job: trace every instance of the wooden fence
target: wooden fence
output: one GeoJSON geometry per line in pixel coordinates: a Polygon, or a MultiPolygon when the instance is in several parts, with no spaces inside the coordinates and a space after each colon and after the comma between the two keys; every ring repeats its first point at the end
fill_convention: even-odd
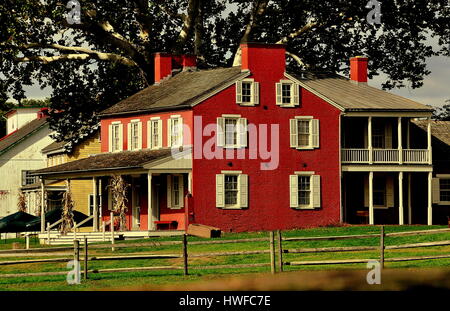
{"type": "MultiPolygon", "coordinates": [[[[126,247],[147,247],[167,245],[181,245],[180,254],[150,254],[128,255],[89,256],[89,250],[111,248],[110,245],[96,244],[98,245],[89,245],[86,237],[82,246],[76,239],[73,247],[62,247],[14,250],[1,250],[0,254],[37,254],[57,252],[73,252],[73,259],[84,264],[81,273],[85,279],[92,273],[101,273],[166,270],[182,270],[184,275],[188,275],[190,270],[221,269],[235,269],[261,267],[270,267],[271,273],[282,272],[285,266],[328,265],[366,263],[371,260],[379,260],[382,268],[385,262],[391,262],[450,258],[450,254],[439,255],[395,258],[385,258],[385,250],[443,246],[450,245],[450,240],[421,243],[394,245],[385,245],[386,238],[400,236],[432,234],[450,232],[450,229],[440,229],[391,233],[386,234],[382,226],[379,234],[346,235],[342,236],[294,237],[283,237],[281,231],[269,232],[269,238],[254,238],[230,240],[220,240],[192,241],[188,243],[187,234],[183,235],[182,241],[171,241],[136,243],[123,243],[114,245],[114,249],[126,247]],[[333,260],[283,261],[284,254],[292,254],[311,253],[368,251],[371,250],[379,250],[379,256],[375,258],[333,260]],[[247,255],[258,255],[261,254],[270,254],[270,262],[260,263],[195,266],[189,266],[189,258],[247,255]],[[145,259],[150,261],[156,259],[173,259],[182,258],[182,266],[154,266],[96,269],[89,269],[89,262],[96,261],[112,261],[145,259]],[[301,241],[329,241],[349,239],[362,239],[365,238],[379,238],[379,246],[328,247],[314,248],[289,248],[290,242],[301,241]],[[237,243],[248,243],[251,242],[268,242],[268,249],[245,251],[237,251],[198,253],[189,252],[188,245],[197,245],[237,243]]],[[[59,258],[33,259],[20,260],[0,261],[0,266],[5,265],[58,262],[68,262],[72,259],[67,257],[59,258]]],[[[67,271],[53,272],[22,273],[8,274],[0,274],[0,278],[12,277],[50,276],[67,274],[67,271]]]]}

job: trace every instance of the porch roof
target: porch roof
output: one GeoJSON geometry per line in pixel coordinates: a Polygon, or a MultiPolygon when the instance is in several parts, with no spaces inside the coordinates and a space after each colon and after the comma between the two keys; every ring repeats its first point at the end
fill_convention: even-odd
{"type": "Polygon", "coordinates": [[[94,155],[89,157],[47,168],[34,171],[33,175],[43,176],[76,173],[107,171],[127,169],[145,169],[146,164],[155,161],[159,163],[162,159],[171,157],[172,153],[170,148],[164,148],[166,149],[152,150],[147,149],[135,151],[126,151],[111,153],[105,153],[94,155]]]}

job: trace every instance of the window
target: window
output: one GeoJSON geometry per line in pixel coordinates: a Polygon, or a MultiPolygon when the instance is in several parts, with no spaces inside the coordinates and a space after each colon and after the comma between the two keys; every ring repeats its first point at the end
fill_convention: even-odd
{"type": "Polygon", "coordinates": [[[168,121],[168,146],[171,147],[175,147],[182,146],[183,142],[183,122],[181,117],[179,116],[171,116],[171,117],[168,121]]]}
{"type": "Polygon", "coordinates": [[[109,127],[109,151],[112,152],[122,151],[123,143],[123,125],[119,123],[112,123],[109,127]]]}
{"type": "Polygon", "coordinates": [[[239,209],[248,207],[248,175],[244,174],[240,171],[222,171],[222,174],[216,174],[216,206],[220,208],[231,209],[239,209]]]}
{"type": "Polygon", "coordinates": [[[295,175],[290,175],[290,208],[307,209],[312,209],[321,207],[321,195],[320,176],[313,173],[315,172],[308,172],[303,171],[299,172],[296,172],[295,175]]]}
{"type": "Polygon", "coordinates": [[[138,120],[133,120],[128,125],[128,150],[137,150],[142,149],[142,123],[138,120]]]}
{"type": "Polygon", "coordinates": [[[239,148],[247,146],[247,119],[243,118],[239,115],[222,115],[222,117],[217,118],[217,145],[221,147],[228,148],[239,148]]]}
{"type": "Polygon", "coordinates": [[[244,80],[236,82],[236,103],[245,106],[253,106],[259,104],[259,83],[254,81],[253,79],[244,79],[244,80]]]}
{"type": "Polygon", "coordinates": [[[178,209],[183,208],[184,196],[183,176],[175,174],[176,175],[168,175],[167,178],[167,207],[173,209],[178,209]]]}
{"type": "Polygon", "coordinates": [[[450,202],[450,179],[440,179],[440,201],[443,202],[450,202]]]}
{"type": "Polygon", "coordinates": [[[276,104],[282,107],[293,107],[298,106],[300,101],[299,94],[300,94],[299,85],[294,83],[289,80],[282,80],[276,84],[276,104]]]}
{"type": "MultiPolygon", "coordinates": [[[[94,196],[95,195],[91,194],[89,196],[89,216],[95,215],[94,214],[94,196]]],[[[99,210],[101,205],[100,203],[100,199],[101,199],[100,195],[97,195],[97,207],[99,210]]],[[[100,213],[100,209],[98,212],[100,213]]]]}
{"type": "Polygon", "coordinates": [[[385,178],[381,177],[374,177],[373,182],[373,202],[374,206],[386,206],[386,182],[385,178]]]}
{"type": "Polygon", "coordinates": [[[163,121],[158,118],[157,118],[150,120],[148,123],[148,128],[149,130],[148,134],[149,140],[148,144],[149,148],[154,149],[162,148],[162,122],[163,121]]]}
{"type": "Polygon", "coordinates": [[[450,205],[450,175],[448,174],[438,174],[437,177],[432,179],[432,199],[433,203],[436,203],[440,205],[450,205]]]}
{"type": "Polygon", "coordinates": [[[38,182],[38,177],[36,176],[32,176],[30,171],[26,170],[28,171],[22,171],[22,186],[30,185],[34,184],[38,182]]]}
{"type": "MultiPolygon", "coordinates": [[[[374,208],[381,209],[386,209],[390,207],[394,207],[394,176],[387,174],[378,173],[374,174],[373,181],[373,202],[374,208]]],[[[364,206],[369,208],[369,173],[364,178],[364,206]]]]}
{"type": "Polygon", "coordinates": [[[379,123],[380,122],[373,122],[372,135],[372,144],[373,148],[385,149],[385,130],[384,125],[379,123]]]}
{"type": "Polygon", "coordinates": [[[290,120],[290,147],[298,149],[310,149],[319,148],[319,120],[311,117],[300,116],[290,120]]]}

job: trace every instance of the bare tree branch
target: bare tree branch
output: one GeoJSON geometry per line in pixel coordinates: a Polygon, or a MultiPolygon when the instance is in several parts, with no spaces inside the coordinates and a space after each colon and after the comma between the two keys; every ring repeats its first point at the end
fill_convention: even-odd
{"type": "Polygon", "coordinates": [[[294,59],[297,63],[306,68],[309,68],[310,66],[308,64],[304,63],[302,59],[298,56],[292,53],[286,51],[285,53],[288,57],[289,56],[294,59]]]}
{"type": "Polygon", "coordinates": [[[179,34],[176,45],[175,50],[179,54],[191,36],[202,6],[202,0],[189,0],[187,14],[183,16],[183,26],[179,34]]]}

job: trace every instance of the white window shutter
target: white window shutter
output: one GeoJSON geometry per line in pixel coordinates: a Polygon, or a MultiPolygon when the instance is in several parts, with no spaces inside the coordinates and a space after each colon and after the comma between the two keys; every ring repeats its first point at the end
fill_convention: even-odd
{"type": "Polygon", "coordinates": [[[298,176],[296,175],[290,175],[290,207],[293,208],[298,208],[298,176]]]}
{"type": "Polygon", "coordinates": [[[242,104],[242,81],[237,81],[236,84],[236,103],[238,104],[242,104]]]}
{"type": "Polygon", "coordinates": [[[245,118],[239,118],[238,121],[237,129],[238,131],[238,146],[241,147],[247,147],[247,119],[245,118]]]}
{"type": "Polygon", "coordinates": [[[142,149],[142,142],[143,138],[142,127],[142,122],[139,122],[138,125],[138,149],[142,149]]]}
{"type": "Polygon", "coordinates": [[[153,132],[152,121],[148,121],[147,124],[147,148],[150,149],[154,148],[154,147],[152,143],[153,132]]]}
{"type": "Polygon", "coordinates": [[[119,151],[123,151],[123,124],[119,124],[119,151]]]}
{"type": "Polygon", "coordinates": [[[387,176],[386,181],[386,203],[387,207],[394,207],[394,181],[392,176],[387,176]]]}
{"type": "Polygon", "coordinates": [[[319,148],[320,141],[319,128],[319,120],[317,119],[312,119],[311,122],[311,134],[311,146],[314,148],[319,148]]]}
{"type": "Polygon", "coordinates": [[[112,128],[113,128],[111,124],[108,127],[108,151],[111,152],[113,151],[112,146],[113,141],[112,137],[113,133],[112,128]]]}
{"type": "Polygon", "coordinates": [[[178,179],[179,179],[179,196],[180,208],[183,208],[184,206],[184,179],[183,175],[180,175],[178,179]]]}
{"type": "Polygon", "coordinates": [[[217,139],[217,146],[223,147],[225,143],[225,121],[223,117],[218,117],[217,120],[217,135],[216,133],[217,139]]]}
{"type": "Polygon", "coordinates": [[[163,144],[163,124],[162,120],[158,120],[157,123],[158,121],[158,146],[155,147],[159,148],[162,148],[163,144]]]}
{"type": "Polygon", "coordinates": [[[245,208],[248,207],[248,175],[244,174],[240,174],[242,175],[239,175],[239,184],[240,206],[241,208],[245,208]]]}
{"type": "Polygon", "coordinates": [[[132,129],[132,123],[128,123],[127,126],[127,150],[132,150],[132,137],[131,133],[132,133],[131,127],[132,129]]]}
{"type": "Polygon", "coordinates": [[[312,182],[312,207],[315,208],[320,208],[321,206],[321,190],[320,179],[320,175],[313,175],[311,176],[312,182]]]}
{"type": "Polygon", "coordinates": [[[297,84],[292,84],[293,100],[294,105],[297,106],[299,105],[299,96],[300,98],[299,90],[300,92],[299,85],[297,84]]]}
{"type": "Polygon", "coordinates": [[[224,184],[224,174],[217,174],[216,177],[216,207],[225,207],[225,203],[224,184]]]}
{"type": "Polygon", "coordinates": [[[172,135],[172,120],[169,118],[167,121],[167,147],[171,147],[172,143],[171,141],[172,135]]]}
{"type": "Polygon", "coordinates": [[[259,82],[253,82],[253,105],[259,105],[259,82]]]}
{"type": "Polygon", "coordinates": [[[167,175],[167,208],[172,208],[172,177],[171,175],[167,175]]]}
{"type": "Polygon", "coordinates": [[[280,83],[276,83],[276,105],[282,105],[282,84],[280,83]]]}
{"type": "Polygon", "coordinates": [[[290,119],[290,147],[295,148],[299,147],[298,146],[298,134],[297,119],[290,119]]]}
{"type": "Polygon", "coordinates": [[[432,178],[432,203],[440,203],[440,182],[439,178],[432,178]]]}
{"type": "Polygon", "coordinates": [[[177,143],[178,146],[183,146],[183,119],[184,118],[180,117],[178,119],[178,125],[179,141],[177,143]]]}

